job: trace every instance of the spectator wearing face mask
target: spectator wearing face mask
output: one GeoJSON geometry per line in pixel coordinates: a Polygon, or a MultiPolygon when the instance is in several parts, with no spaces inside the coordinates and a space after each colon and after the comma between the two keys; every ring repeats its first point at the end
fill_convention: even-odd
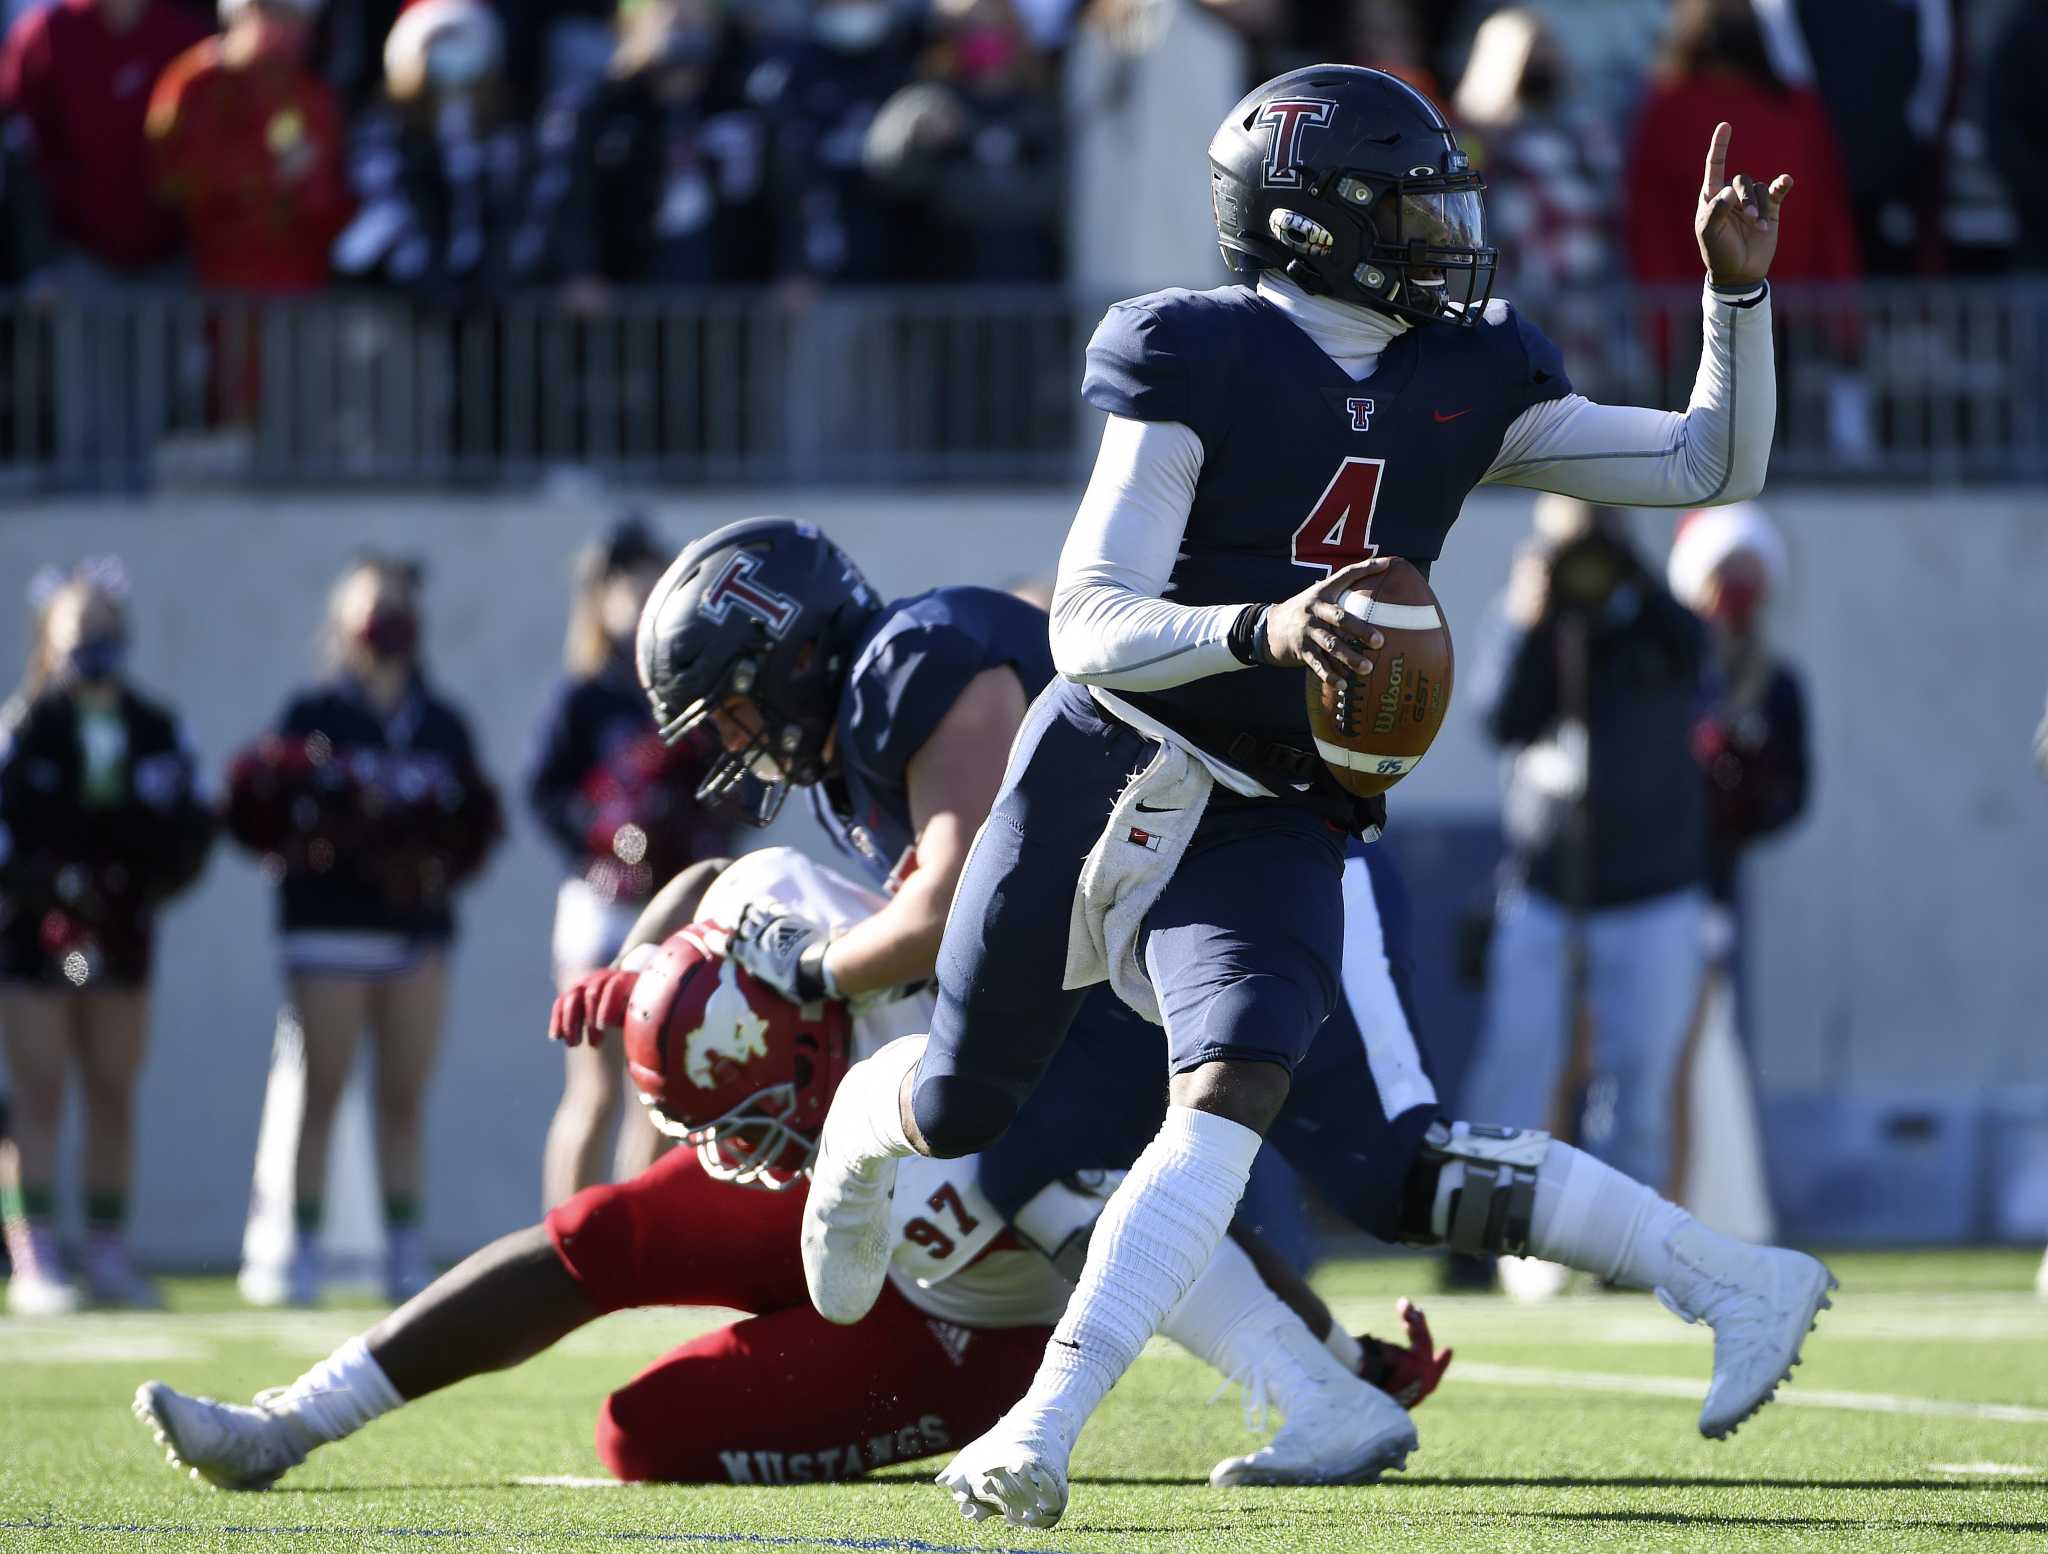
{"type": "Polygon", "coordinates": [[[864,160],[869,129],[882,105],[912,79],[916,40],[902,13],[886,0],[813,0],[805,33],[772,50],[748,77],[747,98],[771,126],[768,169],[773,202],[782,226],[775,243],[783,275],[815,281],[875,282],[911,276],[917,245],[888,190],[869,173],[864,160]]]}
{"type": "Polygon", "coordinates": [[[287,983],[303,1044],[304,1104],[298,1127],[294,1181],[296,1240],[285,1293],[292,1304],[311,1304],[323,1283],[319,1247],[330,1136],[358,1042],[367,1033],[375,1056],[374,1115],[386,1234],[386,1295],[405,1299],[431,1278],[419,1244],[422,1109],[442,1029],[455,890],[479,870],[501,834],[498,796],[478,764],[467,723],[455,707],[430,689],[422,670],[421,577],[415,564],[369,554],[350,562],[331,591],[325,631],[332,678],[293,697],[272,734],[238,756],[230,775],[227,820],[235,839],[258,854],[279,885],[280,929],[287,983]]]}
{"type": "Polygon", "coordinates": [[[58,1137],[71,1070],[78,1070],[85,1128],[82,1170],[86,1237],[83,1270],[90,1297],[101,1304],[155,1306],[160,1299],[131,1263],[126,1236],[134,1141],[134,1095],[145,1052],[157,911],[198,876],[213,837],[212,815],[195,794],[195,758],[176,716],[132,688],[124,675],[127,640],[126,584],[117,565],[103,560],[36,580],[36,637],[23,687],[0,713],[0,1019],[13,1086],[12,1140],[0,1153],[0,1214],[13,1267],[7,1306],[17,1316],[73,1310],[81,1298],[56,1241],[58,1137]]]}
{"type": "Polygon", "coordinates": [[[875,178],[920,207],[919,217],[944,237],[924,247],[951,263],[932,279],[1017,284],[1055,281],[1060,275],[1060,226],[1065,192],[1061,156],[1063,129],[1047,63],[1033,51],[1013,0],[938,0],[932,11],[933,40],[920,65],[922,80],[895,93],[878,113],[866,139],[865,163],[875,178]]]}
{"type": "MultiPolygon", "coordinates": [[[[636,517],[627,517],[580,554],[565,653],[566,670],[537,729],[525,787],[533,812],[569,868],[557,896],[552,959],[558,989],[614,962],[636,918],[656,887],[695,862],[724,854],[731,838],[731,824],[698,804],[694,795],[716,746],[710,737],[666,745],[652,725],[632,660],[640,612],[673,552],[636,517]]],[[[544,1207],[551,1207],[604,1178],[601,1158],[622,1110],[626,1114],[614,1155],[613,1178],[625,1181],[653,1162],[664,1142],[637,1105],[626,1107],[623,1042],[567,1046],[563,1097],[548,1134],[543,1181],[544,1207]]]]}
{"type": "Polygon", "coordinates": [[[763,200],[766,139],[762,116],[733,91],[730,64],[740,50],[709,0],[624,0],[619,9],[611,75],[580,112],[575,139],[572,204],[563,228],[564,264],[581,300],[595,300],[609,284],[693,285],[756,282],[767,278],[769,225],[763,200]]]}
{"type": "Polygon", "coordinates": [[[1509,7],[1489,15],[1475,36],[1470,60],[1452,101],[1463,145],[1488,178],[1488,237],[1502,253],[1495,291],[1524,303],[1611,276],[1614,263],[1612,230],[1621,157],[1604,121],[1582,109],[1583,98],[1572,92],[1568,64],[1543,18],[1531,8],[1509,7]]]}
{"type": "Polygon", "coordinates": [[[1708,885],[1712,900],[1726,912],[1736,907],[1740,855],[1753,843],[1790,825],[1805,808],[1809,781],[1806,700],[1798,675],[1774,652],[1764,628],[1767,607],[1786,570],[1785,546],[1774,525],[1755,503],[1742,503],[1687,513],[1678,526],[1668,566],[1671,592],[1705,622],[1712,649],[1715,695],[1693,730],[1692,747],[1706,785],[1709,846],[1708,885]]]}
{"type": "Polygon", "coordinates": [[[458,309],[537,282],[551,274],[553,233],[568,186],[566,145],[553,158],[543,154],[554,122],[544,115],[540,134],[508,113],[504,31],[497,14],[485,0],[411,0],[395,22],[384,44],[385,101],[359,116],[351,138],[348,173],[360,208],[333,247],[334,269],[345,278],[381,281],[433,306],[458,309]]]}
{"type": "Polygon", "coordinates": [[[185,218],[198,281],[208,288],[265,293],[308,293],[326,284],[329,246],[350,215],[352,203],[342,171],[343,123],[336,94],[304,65],[317,0],[221,0],[223,32],[179,56],[160,78],[150,104],[147,128],[153,146],[158,196],[185,218]]]}

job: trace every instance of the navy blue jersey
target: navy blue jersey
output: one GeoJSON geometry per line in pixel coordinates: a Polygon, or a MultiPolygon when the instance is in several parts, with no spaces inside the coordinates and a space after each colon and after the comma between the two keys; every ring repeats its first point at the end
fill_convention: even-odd
{"type": "Polygon", "coordinates": [[[1008,666],[1016,672],[1028,699],[1035,696],[1053,676],[1045,612],[1010,594],[979,587],[946,587],[892,602],[877,613],[859,638],[837,712],[835,770],[813,792],[819,818],[841,849],[862,861],[879,881],[896,870],[914,841],[906,768],[974,677],[990,668],[1008,666]]]}
{"type": "MultiPolygon", "coordinates": [[[[1096,408],[1128,419],[1183,423],[1200,436],[1204,460],[1184,539],[1165,597],[1186,606],[1281,601],[1330,570],[1378,554],[1401,556],[1427,572],[1468,494],[1493,463],[1509,426],[1526,408],[1571,392],[1556,346],[1503,303],[1472,329],[1413,326],[1386,345],[1370,378],[1356,382],[1282,311],[1250,287],[1230,286],[1206,292],[1172,289],[1118,304],[1109,311],[1089,344],[1083,395],[1096,408]]],[[[1151,693],[1118,693],[1220,757],[1239,732],[1311,750],[1300,671],[1254,668],[1151,693]]]]}

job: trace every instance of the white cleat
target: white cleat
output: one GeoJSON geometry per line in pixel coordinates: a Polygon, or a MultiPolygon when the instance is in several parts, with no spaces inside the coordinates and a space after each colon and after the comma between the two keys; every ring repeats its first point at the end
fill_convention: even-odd
{"type": "Polygon", "coordinates": [[[1276,1366],[1293,1362],[1283,1424],[1266,1445],[1254,1452],[1217,1463],[1208,1480],[1213,1487],[1356,1484],[1376,1481],[1384,1472],[1401,1470],[1420,1441],[1410,1414],[1387,1393],[1342,1369],[1327,1352],[1298,1321],[1292,1320],[1274,1335],[1276,1366]]]}
{"type": "Polygon", "coordinates": [[[131,1411],[151,1430],[172,1468],[187,1469],[193,1479],[221,1489],[250,1492],[267,1489],[289,1470],[305,1460],[309,1448],[296,1440],[288,1420],[266,1408],[229,1404],[182,1394],[160,1382],[148,1382],[139,1387],[131,1411]]]}
{"type": "Polygon", "coordinates": [[[903,1037],[853,1069],[837,1091],[820,1134],[800,1227],[800,1254],[812,1306],[827,1320],[840,1324],[855,1324],[871,1311],[885,1281],[894,1247],[890,1215],[899,1157],[876,1152],[874,1122],[867,1109],[877,1105],[896,1106],[901,1076],[923,1050],[924,1037],[903,1037]]]}
{"type": "Polygon", "coordinates": [[[2035,1283],[2035,1294],[2044,1301],[2048,1301],[2048,1253],[2044,1253],[2043,1259],[2036,1276],[2035,1283]]]}
{"type": "Polygon", "coordinates": [[[1051,1417],[1039,1412],[1024,1413],[1021,1403],[986,1433],[959,1452],[934,1480],[952,1493],[964,1519],[976,1522],[1000,1517],[1014,1525],[1048,1530],[1059,1523],[1068,1501],[1067,1473],[1072,1443],[1051,1417]]]}
{"type": "Polygon", "coordinates": [[[1656,1297],[1687,1322],[1706,1320],[1715,1334],[1713,1377],[1697,1424],[1703,1436],[1724,1440],[1771,1399],[1801,1358],[1801,1345],[1839,1283],[1819,1260],[1795,1251],[1738,1242],[1690,1221],[1673,1234],[1668,1247],[1675,1260],[1695,1276],[1684,1294],[1659,1287],[1656,1297]]]}

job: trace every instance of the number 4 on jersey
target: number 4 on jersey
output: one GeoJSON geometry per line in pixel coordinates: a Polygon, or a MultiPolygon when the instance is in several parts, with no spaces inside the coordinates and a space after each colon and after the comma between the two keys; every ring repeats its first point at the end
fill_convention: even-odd
{"type": "Polygon", "coordinates": [[[1384,459],[1350,456],[1344,460],[1312,510],[1293,533],[1291,554],[1294,564],[1329,572],[1368,558],[1376,553],[1370,534],[1384,459]]]}

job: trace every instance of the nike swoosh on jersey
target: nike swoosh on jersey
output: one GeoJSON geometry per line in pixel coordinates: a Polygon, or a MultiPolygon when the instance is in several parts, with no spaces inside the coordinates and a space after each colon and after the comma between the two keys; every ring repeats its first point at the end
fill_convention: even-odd
{"type": "Polygon", "coordinates": [[[1456,420],[1460,417],[1470,413],[1472,406],[1449,414],[1437,410],[1432,410],[1433,419],[1440,424],[1456,420]]]}
{"type": "Polygon", "coordinates": [[[1138,812],[1152,814],[1177,813],[1178,809],[1174,807],[1167,807],[1149,806],[1139,802],[1134,807],[1138,812]]]}

